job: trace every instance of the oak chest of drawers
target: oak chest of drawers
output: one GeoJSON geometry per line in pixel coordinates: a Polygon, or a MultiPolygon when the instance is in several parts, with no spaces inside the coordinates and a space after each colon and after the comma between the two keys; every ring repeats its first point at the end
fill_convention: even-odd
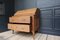
{"type": "Polygon", "coordinates": [[[41,11],[37,8],[33,8],[29,9],[17,11],[14,15],[15,16],[9,17],[8,29],[15,30],[13,31],[26,32],[31,32],[33,34],[33,38],[34,38],[35,32],[38,31],[39,25],[39,16],[38,16],[40,12],[38,11],[41,11]]]}

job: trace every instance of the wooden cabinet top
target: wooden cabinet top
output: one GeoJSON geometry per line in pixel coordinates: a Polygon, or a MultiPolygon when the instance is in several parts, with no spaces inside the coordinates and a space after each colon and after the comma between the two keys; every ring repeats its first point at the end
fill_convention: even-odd
{"type": "Polygon", "coordinates": [[[31,16],[35,15],[39,13],[39,9],[37,8],[32,8],[30,9],[20,10],[15,13],[14,16],[19,16],[17,15],[22,16],[31,16]]]}

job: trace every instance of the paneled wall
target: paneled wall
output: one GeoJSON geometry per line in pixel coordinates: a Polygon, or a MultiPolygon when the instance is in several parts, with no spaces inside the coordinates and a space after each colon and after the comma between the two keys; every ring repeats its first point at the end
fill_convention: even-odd
{"type": "Polygon", "coordinates": [[[41,25],[39,31],[39,32],[51,34],[60,35],[60,29],[59,31],[60,27],[60,14],[59,16],[60,12],[60,0],[38,0],[37,3],[37,7],[40,8],[41,12],[40,14],[40,18],[41,22],[40,20],[41,25]]]}

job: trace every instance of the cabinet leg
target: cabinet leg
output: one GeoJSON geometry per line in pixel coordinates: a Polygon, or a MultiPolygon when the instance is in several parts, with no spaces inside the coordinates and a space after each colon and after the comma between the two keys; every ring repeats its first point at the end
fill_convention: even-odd
{"type": "Polygon", "coordinates": [[[35,40],[35,32],[32,32],[33,40],[35,40]]]}
{"type": "Polygon", "coordinates": [[[14,30],[12,30],[12,34],[14,34],[14,30]]]}

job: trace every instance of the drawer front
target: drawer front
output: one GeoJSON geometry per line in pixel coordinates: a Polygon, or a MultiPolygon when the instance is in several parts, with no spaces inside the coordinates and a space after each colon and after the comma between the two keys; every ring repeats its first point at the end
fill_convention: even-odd
{"type": "Polygon", "coordinates": [[[23,32],[30,32],[30,25],[26,25],[18,24],[8,24],[8,29],[10,29],[23,32]]]}
{"type": "Polygon", "coordinates": [[[10,24],[8,24],[8,29],[16,30],[16,25],[10,24]]]}
{"type": "Polygon", "coordinates": [[[9,22],[16,23],[30,23],[30,16],[14,16],[9,18],[9,22]]]}
{"type": "Polygon", "coordinates": [[[28,25],[17,25],[17,31],[28,32],[30,32],[30,26],[28,25]]]}

